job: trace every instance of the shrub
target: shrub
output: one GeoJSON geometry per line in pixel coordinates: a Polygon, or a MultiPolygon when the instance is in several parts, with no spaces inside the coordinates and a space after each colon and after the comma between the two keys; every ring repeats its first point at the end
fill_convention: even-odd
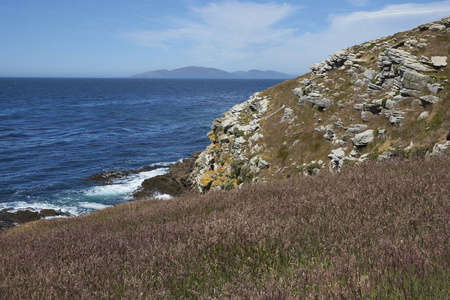
{"type": "Polygon", "coordinates": [[[239,130],[236,126],[233,131],[233,134],[237,137],[242,137],[246,134],[245,133],[243,130],[239,130]]]}
{"type": "Polygon", "coordinates": [[[234,188],[234,186],[233,182],[228,182],[224,184],[224,186],[223,184],[221,188],[225,190],[230,190],[234,188]]]}
{"type": "Polygon", "coordinates": [[[371,81],[372,84],[376,84],[377,80],[378,82],[379,76],[378,76],[371,81]]]}
{"type": "Polygon", "coordinates": [[[312,175],[313,174],[315,169],[320,169],[320,165],[317,163],[312,163],[308,165],[307,164],[306,171],[309,175],[312,175]]]}
{"type": "Polygon", "coordinates": [[[235,159],[237,160],[233,160],[230,165],[231,167],[231,177],[237,178],[240,174],[242,166],[243,168],[244,162],[240,160],[235,159]]]}

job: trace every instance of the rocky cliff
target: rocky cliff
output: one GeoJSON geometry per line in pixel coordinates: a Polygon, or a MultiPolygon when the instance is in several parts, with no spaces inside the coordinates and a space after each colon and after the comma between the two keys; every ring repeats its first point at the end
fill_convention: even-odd
{"type": "Polygon", "coordinates": [[[221,118],[214,121],[208,134],[212,142],[199,156],[189,176],[189,180],[195,189],[201,190],[233,188],[246,182],[285,178],[296,175],[308,175],[327,170],[338,170],[348,164],[358,163],[371,159],[386,159],[393,156],[427,156],[449,151],[450,143],[448,135],[450,128],[450,92],[448,58],[450,51],[450,17],[439,21],[422,25],[410,31],[400,33],[335,52],[326,60],[310,66],[311,72],[295,79],[284,82],[263,92],[256,93],[245,102],[234,106],[221,118]]]}

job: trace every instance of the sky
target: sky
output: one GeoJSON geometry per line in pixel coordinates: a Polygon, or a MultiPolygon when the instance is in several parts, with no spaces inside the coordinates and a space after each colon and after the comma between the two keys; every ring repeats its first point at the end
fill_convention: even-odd
{"type": "Polygon", "coordinates": [[[189,66],[199,66],[217,68],[230,72],[256,69],[277,71],[298,76],[309,71],[309,65],[324,60],[334,51],[414,28],[421,24],[437,20],[450,15],[450,1],[417,0],[289,0],[255,1],[227,0],[219,1],[185,0],[0,0],[0,77],[128,77],[135,74],[158,69],[174,69],[189,66]]]}

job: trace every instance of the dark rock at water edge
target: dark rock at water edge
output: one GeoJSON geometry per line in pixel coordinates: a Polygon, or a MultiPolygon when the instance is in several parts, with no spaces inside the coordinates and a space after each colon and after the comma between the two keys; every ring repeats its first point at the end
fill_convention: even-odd
{"type": "Polygon", "coordinates": [[[133,170],[121,171],[111,170],[99,173],[96,173],[88,177],[84,178],[85,181],[93,183],[99,185],[108,185],[113,184],[114,180],[121,179],[133,174],[136,174],[147,171],[151,171],[160,168],[160,166],[152,166],[150,167],[145,167],[137,170],[133,170]]]}
{"type": "Polygon", "coordinates": [[[201,152],[196,152],[190,157],[174,164],[169,167],[169,173],[144,180],[142,187],[133,194],[134,198],[137,199],[148,197],[153,197],[156,193],[167,194],[171,196],[176,196],[180,195],[185,191],[191,189],[191,185],[189,182],[188,177],[194,167],[195,162],[201,152]]]}
{"type": "Polygon", "coordinates": [[[36,211],[30,208],[29,209],[14,211],[13,208],[6,208],[0,210],[0,229],[4,229],[29,222],[34,221],[48,217],[63,216],[67,217],[71,216],[69,213],[63,212],[60,210],[48,209],[44,209],[40,211],[36,211]]]}

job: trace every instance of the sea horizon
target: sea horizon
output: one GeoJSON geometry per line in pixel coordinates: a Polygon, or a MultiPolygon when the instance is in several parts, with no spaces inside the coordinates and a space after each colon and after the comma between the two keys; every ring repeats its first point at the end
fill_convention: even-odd
{"type": "Polygon", "coordinates": [[[0,139],[3,143],[0,147],[0,208],[60,209],[73,215],[79,215],[131,200],[132,194],[145,179],[166,173],[169,165],[190,156],[194,152],[203,150],[210,143],[206,135],[213,120],[219,117],[232,106],[245,101],[253,94],[281,82],[281,80],[255,79],[152,79],[130,78],[0,78],[0,139]],[[106,185],[99,185],[86,181],[86,177],[106,171],[123,171],[138,170],[154,166],[153,170],[130,175],[116,180],[106,185]]]}

